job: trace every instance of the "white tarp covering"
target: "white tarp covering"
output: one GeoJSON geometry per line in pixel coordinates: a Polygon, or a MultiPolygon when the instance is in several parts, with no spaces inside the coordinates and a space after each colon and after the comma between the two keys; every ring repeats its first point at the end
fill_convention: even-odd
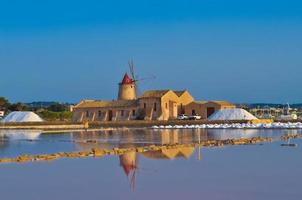
{"type": "Polygon", "coordinates": [[[33,112],[18,111],[14,111],[7,115],[1,122],[39,122],[44,121],[38,115],[33,112]]]}
{"type": "Polygon", "coordinates": [[[208,119],[211,120],[250,120],[257,119],[256,117],[247,111],[243,109],[237,108],[233,109],[229,109],[219,110],[212,114],[208,119]]]}

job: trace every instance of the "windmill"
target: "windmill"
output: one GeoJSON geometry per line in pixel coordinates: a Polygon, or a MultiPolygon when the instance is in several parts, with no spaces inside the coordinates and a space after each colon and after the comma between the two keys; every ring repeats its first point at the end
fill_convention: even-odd
{"type": "Polygon", "coordinates": [[[133,191],[135,190],[136,172],[138,168],[138,161],[137,156],[138,156],[137,152],[133,151],[129,151],[129,152],[123,154],[119,156],[120,161],[120,165],[123,169],[125,173],[130,184],[130,186],[133,191]]]}
{"type": "Polygon", "coordinates": [[[136,74],[135,73],[134,64],[132,58],[128,63],[130,71],[130,75],[133,82],[135,86],[136,93],[139,97],[141,93],[141,92],[138,85],[138,82],[146,80],[155,79],[156,77],[152,75],[152,76],[142,78],[138,78],[140,77],[136,74]]]}

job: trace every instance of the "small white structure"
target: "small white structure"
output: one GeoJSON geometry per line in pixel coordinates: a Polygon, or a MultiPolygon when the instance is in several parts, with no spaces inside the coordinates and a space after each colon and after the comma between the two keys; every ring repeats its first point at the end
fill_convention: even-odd
{"type": "Polygon", "coordinates": [[[256,117],[247,111],[243,109],[237,108],[233,109],[229,109],[219,110],[212,114],[208,119],[211,120],[252,120],[257,119],[256,117]]]}
{"type": "Polygon", "coordinates": [[[4,111],[0,111],[0,118],[2,118],[4,116],[5,112],[4,111]]]}
{"type": "Polygon", "coordinates": [[[38,116],[38,115],[33,112],[23,111],[14,111],[7,115],[1,122],[41,122],[44,120],[38,116]]]}
{"type": "Polygon", "coordinates": [[[284,107],[283,112],[283,114],[277,118],[280,120],[295,120],[299,117],[294,113],[290,114],[292,113],[289,111],[293,110],[291,109],[289,104],[288,102],[286,107],[284,107]]]}
{"type": "Polygon", "coordinates": [[[298,119],[298,116],[295,114],[290,114],[286,115],[281,115],[276,119],[283,120],[294,120],[298,119]]]}

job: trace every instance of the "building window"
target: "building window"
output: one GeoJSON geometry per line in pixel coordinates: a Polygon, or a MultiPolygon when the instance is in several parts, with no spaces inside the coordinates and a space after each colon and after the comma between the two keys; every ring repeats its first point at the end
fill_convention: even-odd
{"type": "Polygon", "coordinates": [[[101,117],[102,115],[102,111],[98,111],[98,117],[101,117]]]}
{"type": "Polygon", "coordinates": [[[192,115],[196,115],[196,112],[194,108],[192,111],[192,115]]]}
{"type": "Polygon", "coordinates": [[[157,109],[157,105],[158,104],[154,103],[154,111],[158,110],[157,109]]]}
{"type": "Polygon", "coordinates": [[[146,103],[144,103],[144,109],[146,109],[146,103]]]}
{"type": "Polygon", "coordinates": [[[136,115],[136,111],[134,110],[132,110],[132,115],[135,116],[136,115]]]}
{"type": "Polygon", "coordinates": [[[121,116],[124,116],[124,110],[121,110],[121,116]]]}
{"type": "Polygon", "coordinates": [[[89,111],[86,111],[86,116],[88,119],[89,115],[89,111]]]}
{"type": "Polygon", "coordinates": [[[168,103],[165,104],[166,109],[168,109],[168,103]]]}

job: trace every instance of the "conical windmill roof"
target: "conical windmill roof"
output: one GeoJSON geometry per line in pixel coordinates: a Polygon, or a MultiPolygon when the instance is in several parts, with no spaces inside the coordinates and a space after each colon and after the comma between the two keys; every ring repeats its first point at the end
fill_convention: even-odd
{"type": "Polygon", "coordinates": [[[129,76],[126,72],[121,83],[122,84],[132,84],[133,82],[133,81],[129,76]]]}
{"type": "Polygon", "coordinates": [[[120,164],[123,168],[126,175],[129,176],[130,173],[135,170],[137,166],[136,165],[136,152],[128,152],[124,154],[120,156],[119,155],[120,160],[120,164]]]}

